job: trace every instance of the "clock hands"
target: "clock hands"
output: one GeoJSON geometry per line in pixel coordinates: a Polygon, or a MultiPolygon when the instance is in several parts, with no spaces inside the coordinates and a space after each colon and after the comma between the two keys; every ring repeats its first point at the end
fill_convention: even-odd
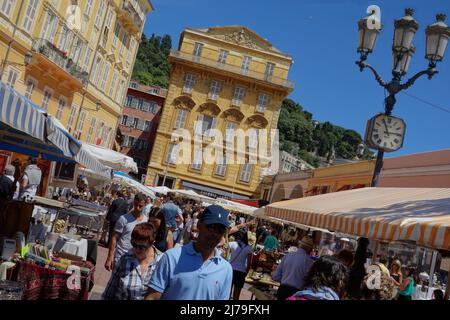
{"type": "Polygon", "coordinates": [[[388,134],[389,135],[390,134],[395,135],[400,137],[403,135],[400,134],[386,131],[384,133],[388,134]]]}
{"type": "Polygon", "coordinates": [[[390,134],[388,130],[388,127],[385,119],[383,118],[382,120],[385,126],[386,130],[387,131],[383,132],[389,136],[390,134]]]}

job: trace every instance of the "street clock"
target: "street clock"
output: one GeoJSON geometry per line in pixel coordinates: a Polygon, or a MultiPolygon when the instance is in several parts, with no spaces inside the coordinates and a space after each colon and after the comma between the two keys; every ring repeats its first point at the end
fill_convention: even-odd
{"type": "Polygon", "coordinates": [[[406,128],[406,124],[403,119],[383,114],[379,114],[368,120],[365,135],[365,144],[371,148],[387,152],[392,152],[400,149],[403,145],[406,128]]]}

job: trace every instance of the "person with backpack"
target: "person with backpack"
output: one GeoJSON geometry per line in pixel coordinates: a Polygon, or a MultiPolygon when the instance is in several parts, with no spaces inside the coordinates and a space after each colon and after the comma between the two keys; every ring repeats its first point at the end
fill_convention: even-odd
{"type": "Polygon", "coordinates": [[[235,241],[229,242],[229,247],[231,251],[231,257],[229,261],[231,265],[233,270],[233,274],[232,285],[233,285],[232,296],[233,300],[239,300],[240,294],[245,282],[246,277],[250,268],[253,251],[253,247],[248,243],[248,235],[246,231],[242,230],[237,232],[234,236],[235,241]]]}

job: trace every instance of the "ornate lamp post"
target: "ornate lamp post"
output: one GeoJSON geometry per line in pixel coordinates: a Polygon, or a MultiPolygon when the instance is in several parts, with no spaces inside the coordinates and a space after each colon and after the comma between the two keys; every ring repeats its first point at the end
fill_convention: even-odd
{"type": "MultiPolygon", "coordinates": [[[[428,68],[416,74],[405,82],[401,83],[402,78],[408,71],[411,59],[416,50],[413,44],[413,38],[419,26],[412,16],[414,11],[408,8],[405,12],[405,16],[394,22],[395,29],[392,50],[393,63],[392,72],[392,79],[389,83],[385,83],[375,68],[366,63],[369,54],[373,52],[381,28],[374,28],[370,16],[362,19],[358,22],[358,53],[360,53],[360,60],[356,62],[362,72],[366,67],[372,71],[377,81],[389,94],[385,99],[385,108],[384,113],[379,114],[369,120],[366,130],[365,143],[370,147],[378,150],[377,158],[371,186],[376,188],[383,163],[384,152],[392,152],[402,147],[406,125],[402,119],[391,116],[396,100],[396,94],[412,86],[418,78],[426,74],[430,80],[438,72],[436,68],[437,63],[443,59],[450,35],[450,28],[444,23],[446,16],[438,13],[436,22],[426,28],[426,51],[425,58],[429,60],[428,68]]],[[[366,272],[364,266],[369,240],[360,236],[354,262],[349,275],[349,295],[355,298],[361,297],[360,286],[366,272]]],[[[377,258],[377,242],[373,253],[374,263],[377,258]]]]}
{"type": "Polygon", "coordinates": [[[356,62],[362,72],[366,67],[372,71],[377,81],[389,94],[385,99],[385,112],[371,119],[366,130],[366,145],[378,150],[377,159],[371,186],[377,186],[383,163],[384,152],[391,152],[399,149],[403,144],[405,125],[403,120],[391,116],[396,100],[396,94],[412,86],[418,78],[426,74],[430,80],[437,72],[436,63],[443,60],[450,36],[450,28],[444,23],[446,15],[439,13],[436,17],[437,21],[426,28],[426,52],[425,57],[429,62],[427,69],[419,72],[405,82],[401,83],[402,78],[408,71],[411,59],[416,50],[413,44],[413,38],[419,26],[413,16],[414,10],[409,8],[405,10],[405,16],[393,22],[395,27],[392,50],[393,61],[392,74],[392,80],[386,84],[374,67],[366,63],[369,54],[373,52],[381,28],[377,29],[370,24],[370,16],[362,19],[358,22],[358,53],[360,53],[360,60],[356,62]]]}

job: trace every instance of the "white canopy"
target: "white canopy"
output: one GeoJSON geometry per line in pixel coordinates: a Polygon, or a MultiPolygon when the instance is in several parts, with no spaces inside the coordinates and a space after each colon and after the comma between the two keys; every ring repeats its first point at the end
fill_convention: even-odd
{"type": "Polygon", "coordinates": [[[184,196],[184,197],[192,199],[197,201],[201,201],[209,203],[214,203],[215,201],[215,199],[199,194],[192,190],[177,189],[173,191],[178,195],[184,196]]]}
{"type": "Polygon", "coordinates": [[[148,196],[149,196],[153,199],[157,198],[156,197],[154,192],[148,187],[143,185],[126,174],[121,172],[118,172],[114,171],[114,176],[113,181],[119,181],[124,183],[131,187],[132,187],[143,193],[148,196]]]}
{"type": "Polygon", "coordinates": [[[125,172],[132,172],[137,173],[138,171],[137,165],[133,158],[118,152],[102,147],[86,143],[82,143],[82,148],[88,153],[94,157],[98,159],[98,161],[110,167],[115,170],[125,172]]]}
{"type": "Polygon", "coordinates": [[[246,205],[221,198],[217,198],[219,199],[215,199],[215,204],[219,205],[226,209],[226,210],[235,211],[254,216],[254,213],[258,208],[246,205]]]}
{"type": "Polygon", "coordinates": [[[172,191],[171,189],[165,186],[159,186],[155,187],[147,187],[155,193],[158,193],[166,195],[167,193],[172,191]]]}

